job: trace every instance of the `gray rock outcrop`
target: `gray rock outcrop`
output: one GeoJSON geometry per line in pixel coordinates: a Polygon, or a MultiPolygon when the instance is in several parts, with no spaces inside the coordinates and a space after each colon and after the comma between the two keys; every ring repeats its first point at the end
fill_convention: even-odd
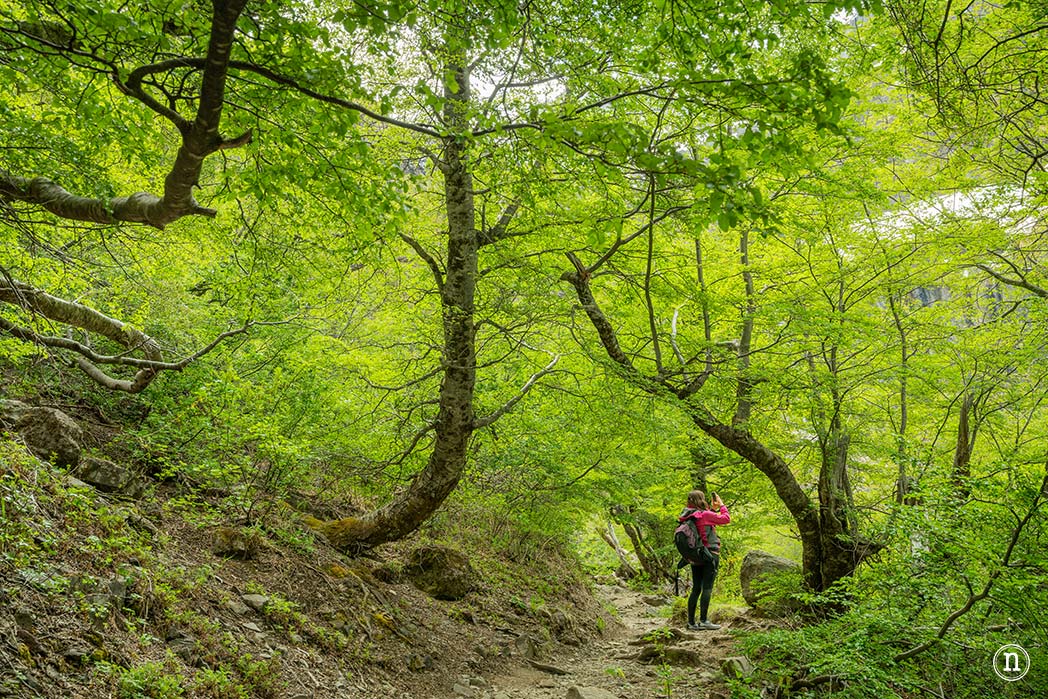
{"type": "Polygon", "coordinates": [[[130,470],[111,461],[95,457],[83,457],[76,472],[79,479],[103,492],[116,492],[121,491],[130,486],[134,480],[134,475],[130,470]]]}
{"type": "Polygon", "coordinates": [[[83,434],[78,424],[67,414],[54,408],[28,407],[23,409],[14,409],[18,416],[13,428],[19,433],[31,452],[37,457],[51,462],[60,467],[74,467],[79,463],[81,450],[80,444],[83,434]]]}
{"type": "Polygon", "coordinates": [[[740,573],[740,579],[742,595],[748,604],[755,607],[759,606],[760,596],[753,583],[768,575],[787,572],[794,572],[799,573],[801,568],[797,562],[759,550],[750,550],[744,558],[740,573]]]}

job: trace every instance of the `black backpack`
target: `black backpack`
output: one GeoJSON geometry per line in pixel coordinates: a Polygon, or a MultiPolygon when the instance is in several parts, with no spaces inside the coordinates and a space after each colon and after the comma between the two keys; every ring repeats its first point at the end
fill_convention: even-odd
{"type": "Polygon", "coordinates": [[[688,517],[685,521],[679,524],[674,533],[674,541],[681,558],[676,567],[675,584],[675,594],[679,594],[679,570],[687,565],[707,565],[714,564],[715,559],[707,544],[712,525],[705,525],[700,532],[694,517],[688,517]]]}

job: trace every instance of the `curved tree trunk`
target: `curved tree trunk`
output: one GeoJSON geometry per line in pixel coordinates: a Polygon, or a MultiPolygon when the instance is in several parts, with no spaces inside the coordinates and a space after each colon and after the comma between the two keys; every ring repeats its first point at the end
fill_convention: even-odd
{"type": "MultiPolygon", "coordinates": [[[[591,272],[573,255],[568,256],[576,270],[563,273],[561,279],[573,285],[580,304],[597,333],[608,356],[618,364],[624,377],[648,393],[675,399],[685,408],[698,428],[726,448],[747,460],[770,480],[778,496],[796,522],[802,545],[802,565],[806,584],[811,590],[820,591],[854,571],[861,557],[856,555],[854,546],[850,547],[824,527],[819,507],[801,485],[783,458],[772,449],[754,437],[744,425],[726,424],[719,420],[697,401],[694,394],[703,383],[694,381],[681,386],[673,386],[661,377],[649,376],[640,371],[621,347],[615,329],[596,301],[589,284],[591,272]]],[[[846,459],[835,463],[846,464],[846,459]]],[[[847,489],[842,480],[842,488],[847,489]]]]}
{"type": "MultiPolygon", "coordinates": [[[[441,291],[444,342],[442,382],[439,395],[439,410],[434,426],[434,445],[426,466],[399,497],[375,511],[358,518],[350,518],[317,524],[316,528],[327,536],[333,545],[344,550],[359,551],[402,538],[416,529],[439,507],[458,484],[466,463],[467,447],[475,426],[473,407],[476,363],[475,352],[474,300],[479,245],[476,225],[471,172],[468,165],[466,139],[452,135],[443,140],[445,200],[448,227],[446,276],[441,291]]],[[[445,86],[445,121],[454,134],[468,131],[466,112],[470,91],[465,49],[452,52],[453,59],[447,70],[457,84],[445,86]]]]}

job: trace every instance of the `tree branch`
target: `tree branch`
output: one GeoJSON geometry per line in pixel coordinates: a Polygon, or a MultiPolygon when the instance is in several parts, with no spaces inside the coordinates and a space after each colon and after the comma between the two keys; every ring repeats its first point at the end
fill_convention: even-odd
{"type": "Polygon", "coordinates": [[[985,584],[980,592],[976,593],[969,588],[969,597],[961,607],[950,614],[943,623],[935,636],[931,639],[895,656],[892,660],[899,662],[913,657],[931,648],[944,638],[954,623],[973,608],[976,603],[986,598],[990,595],[993,586],[1003,570],[1009,566],[1011,556],[1024,528],[1035,515],[1040,507],[1042,498],[1048,496],[1048,467],[1046,467],[1046,474],[1029,510],[1025,516],[1016,526],[1013,530],[1007,547],[999,563],[990,574],[985,584]]]}
{"type": "Polygon", "coordinates": [[[247,0],[215,0],[207,56],[203,59],[181,59],[180,66],[199,61],[203,72],[196,116],[191,123],[145,94],[139,82],[154,66],[144,67],[133,73],[129,85],[121,85],[122,90],[172,121],[182,134],[182,142],[171,169],[165,178],[163,198],[143,191],[124,197],[98,199],[76,196],[46,178],[26,179],[0,170],[0,199],[25,202],[39,206],[61,218],[105,224],[121,222],[143,223],[160,229],[184,216],[195,215],[214,217],[217,211],[198,205],[192,193],[198,183],[203,161],[217,150],[247,144],[251,138],[250,131],[231,141],[224,141],[219,134],[219,125],[224,104],[226,79],[237,21],[247,0]]]}
{"type": "Polygon", "coordinates": [[[554,356],[550,363],[542,370],[532,375],[517,394],[494,412],[484,417],[475,419],[473,425],[474,429],[478,429],[489,426],[513,409],[527,394],[536,384],[541,378],[551,373],[561,358],[559,354],[554,356]]]}
{"type": "Polygon", "coordinates": [[[80,304],[56,297],[33,287],[12,280],[0,285],[0,302],[6,302],[53,321],[72,326],[104,336],[127,349],[126,353],[115,355],[98,354],[88,346],[71,338],[44,335],[0,317],[0,329],[21,340],[45,347],[70,351],[80,355],[76,360],[77,366],[92,379],[107,389],[130,393],[138,393],[145,389],[161,370],[179,371],[211,351],[227,338],[246,333],[255,323],[250,321],[240,328],[221,333],[210,343],[196,352],[176,362],[165,362],[158,343],[148,335],[115,319],[80,304]],[[99,364],[127,366],[138,370],[131,380],[115,379],[100,369],[99,364]],[[131,356],[131,352],[141,352],[145,358],[131,356]]]}
{"type": "Polygon", "coordinates": [[[1029,282],[1026,278],[1021,276],[1017,279],[1007,277],[982,264],[976,264],[977,268],[989,274],[1001,283],[1011,286],[1025,289],[1042,298],[1048,298],[1048,290],[1029,282]]]}
{"type": "Polygon", "coordinates": [[[404,233],[400,233],[399,237],[411,247],[421,259],[425,262],[432,272],[435,282],[439,292],[443,294],[444,286],[444,273],[436,259],[414,238],[404,233]]]}
{"type": "Polygon", "coordinates": [[[507,232],[509,224],[519,209],[520,205],[520,201],[514,201],[508,205],[500,217],[496,225],[489,229],[482,231],[478,234],[478,244],[482,247],[515,235],[507,232]]]}

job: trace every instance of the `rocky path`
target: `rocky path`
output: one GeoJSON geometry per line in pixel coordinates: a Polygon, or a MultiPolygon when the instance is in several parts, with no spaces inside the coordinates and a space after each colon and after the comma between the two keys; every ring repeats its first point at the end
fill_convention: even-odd
{"type": "Polygon", "coordinates": [[[721,664],[725,658],[732,655],[732,641],[727,622],[721,631],[688,632],[671,622],[663,605],[672,603],[672,598],[655,598],[619,587],[600,587],[599,593],[605,602],[616,611],[622,627],[608,631],[607,636],[583,647],[540,660],[540,664],[552,666],[544,670],[532,664],[519,666],[508,672],[490,679],[481,687],[456,687],[457,696],[472,696],[481,699],[646,699],[680,697],[695,698],[725,696],[721,664]],[[555,669],[566,674],[554,674],[555,669]]]}

